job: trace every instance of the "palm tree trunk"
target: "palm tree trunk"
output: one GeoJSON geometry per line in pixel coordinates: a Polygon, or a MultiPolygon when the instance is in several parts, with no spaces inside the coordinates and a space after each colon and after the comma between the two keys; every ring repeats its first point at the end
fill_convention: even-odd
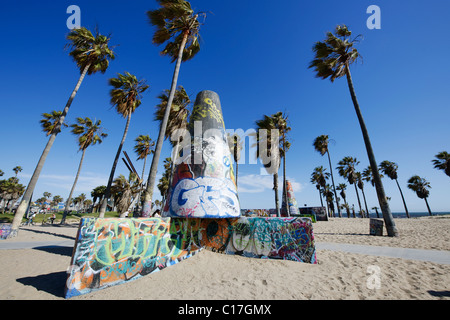
{"type": "Polygon", "coordinates": [[[82,165],[84,158],[86,149],[83,149],[83,150],[77,173],[72,187],[68,197],[67,200],[63,215],[62,219],[60,223],[60,224],[64,224],[69,210],[70,204],[74,190],[76,186],[81,170],[82,165]]]}
{"type": "Polygon", "coordinates": [[[369,217],[369,213],[366,200],[364,191],[365,190],[361,189],[363,196],[363,198],[365,206],[366,212],[364,216],[368,218],[369,217]]]}
{"type": "Polygon", "coordinates": [[[111,192],[111,186],[113,181],[116,168],[118,161],[120,157],[121,151],[126,138],[131,118],[131,113],[128,114],[128,115],[126,124],[123,136],[117,152],[116,155],[110,174],[107,186],[105,190],[104,196],[102,202],[99,215],[99,218],[104,218],[104,216],[106,211],[108,199],[110,198],[111,192]]]}
{"type": "Polygon", "coordinates": [[[56,137],[60,130],[62,124],[68,112],[74,98],[81,85],[82,82],[91,64],[88,64],[84,69],[72,93],[67,102],[62,114],[56,127],[54,131],[51,135],[34,171],[23,197],[18,207],[12,223],[10,235],[7,237],[11,238],[17,236],[19,226],[28,207],[33,193],[44,164],[56,137]]]}
{"type": "Polygon", "coordinates": [[[379,174],[378,167],[371,144],[366,126],[363,118],[361,112],[356,96],[348,63],[345,64],[348,85],[353,103],[359,122],[363,136],[369,160],[370,165],[372,169],[373,174],[373,178],[375,185],[379,203],[382,213],[388,236],[394,237],[399,235],[387,200],[382,182],[379,174]]]}
{"type": "Polygon", "coordinates": [[[329,163],[331,176],[332,180],[332,184],[335,197],[338,211],[338,214],[341,219],[342,216],[341,211],[337,194],[335,186],[333,174],[331,161],[330,156],[328,149],[327,148],[327,152],[329,163]]]}
{"type": "Polygon", "coordinates": [[[290,207],[288,202],[287,191],[286,171],[286,157],[285,142],[285,138],[283,133],[283,155],[284,153],[283,160],[283,199],[285,203],[286,207],[286,213],[289,218],[290,216],[290,207]]]}
{"type": "Polygon", "coordinates": [[[275,173],[273,176],[274,189],[275,195],[275,202],[277,217],[278,217],[282,216],[280,214],[279,202],[278,191],[278,173],[275,173]]]}
{"type": "Polygon", "coordinates": [[[427,198],[424,198],[424,199],[426,203],[427,208],[430,216],[432,216],[433,215],[430,208],[428,203],[427,198]]]}
{"type": "Polygon", "coordinates": [[[319,193],[320,201],[321,201],[321,205],[323,208],[323,202],[322,195],[320,189],[318,189],[319,193]]]}
{"type": "Polygon", "coordinates": [[[144,191],[144,195],[143,204],[141,212],[141,217],[149,217],[151,213],[153,193],[153,191],[155,184],[158,165],[159,160],[161,153],[170,112],[176,89],[178,77],[182,60],[183,53],[187,40],[189,34],[186,32],[183,37],[178,54],[177,60],[174,72],[170,91],[168,101],[163,120],[162,121],[153,157],[150,171],[147,184],[146,190],[144,191]]]}
{"type": "Polygon", "coordinates": [[[356,183],[354,183],[356,195],[357,195],[358,204],[360,209],[360,213],[363,218],[362,212],[362,208],[359,195],[357,188],[356,183]]]}
{"type": "Polygon", "coordinates": [[[404,206],[407,217],[410,218],[410,217],[406,204],[403,194],[397,179],[395,179],[396,182],[400,192],[404,206]]]}

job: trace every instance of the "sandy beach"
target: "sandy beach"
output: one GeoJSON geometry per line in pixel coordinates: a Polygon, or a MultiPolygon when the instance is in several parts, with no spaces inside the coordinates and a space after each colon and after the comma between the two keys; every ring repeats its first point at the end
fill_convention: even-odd
{"type": "MultiPolygon", "coordinates": [[[[401,299],[441,299],[450,300],[450,264],[441,263],[320,249],[320,243],[347,244],[446,251],[450,251],[450,216],[395,220],[400,233],[398,238],[369,236],[369,219],[336,218],[326,222],[319,221],[313,225],[317,251],[318,264],[314,265],[288,261],[254,259],[215,253],[205,250],[194,256],[175,265],[137,280],[70,299],[76,300],[104,299],[111,300],[157,299],[208,300],[230,299],[237,300],[268,300],[329,299],[333,300],[354,299],[396,300],[401,299]]],[[[74,240],[79,226],[74,223],[68,226],[40,226],[24,227],[15,239],[1,240],[0,245],[7,243],[35,242],[37,247],[30,249],[0,249],[0,299],[39,299],[52,300],[64,299],[64,287],[72,253],[72,248],[65,246],[50,247],[43,245],[48,241],[66,243],[74,240]]]]}

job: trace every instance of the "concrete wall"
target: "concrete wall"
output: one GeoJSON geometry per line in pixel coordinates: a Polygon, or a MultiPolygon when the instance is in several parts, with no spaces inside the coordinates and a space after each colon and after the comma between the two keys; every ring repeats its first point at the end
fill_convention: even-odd
{"type": "Polygon", "coordinates": [[[311,220],[307,218],[251,218],[244,217],[231,219],[194,219],[172,218],[100,219],[82,219],[79,229],[66,284],[66,298],[130,281],[160,270],[179,262],[197,253],[203,248],[222,253],[256,258],[281,259],[310,263],[316,263],[314,240],[311,220]]]}

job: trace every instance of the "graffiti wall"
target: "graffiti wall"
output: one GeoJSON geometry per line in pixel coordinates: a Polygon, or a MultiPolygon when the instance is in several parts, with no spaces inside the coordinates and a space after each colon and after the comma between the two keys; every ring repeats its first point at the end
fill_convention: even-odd
{"type": "Polygon", "coordinates": [[[9,223],[3,223],[5,224],[0,224],[0,239],[7,239],[11,232],[11,224],[9,223]]]}
{"type": "Polygon", "coordinates": [[[203,248],[220,253],[245,256],[253,258],[280,259],[309,263],[317,263],[311,219],[305,218],[251,218],[243,217],[231,219],[194,219],[172,218],[98,219],[82,219],[79,229],[66,284],[66,298],[86,293],[130,281],[160,270],[179,262],[197,253],[203,248]]]}
{"type": "Polygon", "coordinates": [[[170,218],[115,219],[81,219],[66,286],[66,298],[86,293],[139,278],[143,276],[160,270],[191,256],[200,250],[199,240],[196,236],[192,236],[188,229],[189,223],[172,222],[170,218]]]}
{"type": "Polygon", "coordinates": [[[233,159],[229,150],[219,97],[215,92],[206,90],[198,93],[189,125],[189,130],[191,138],[189,152],[184,153],[177,162],[174,171],[162,215],[166,217],[213,218],[228,218],[240,216],[240,208],[233,168],[233,159]]]}

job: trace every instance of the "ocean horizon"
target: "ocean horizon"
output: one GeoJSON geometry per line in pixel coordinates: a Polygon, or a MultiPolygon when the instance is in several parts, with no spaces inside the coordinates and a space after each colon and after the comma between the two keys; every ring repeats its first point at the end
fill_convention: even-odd
{"type": "MultiPolygon", "coordinates": [[[[428,212],[409,212],[410,218],[416,218],[421,217],[430,216],[428,212]]],[[[392,212],[393,217],[396,218],[407,218],[406,212],[392,212]]],[[[450,215],[450,211],[447,211],[443,212],[432,212],[433,216],[439,216],[450,215]]],[[[377,214],[373,212],[370,212],[369,217],[372,218],[377,218],[377,214]]],[[[380,209],[379,214],[379,218],[382,218],[382,214],[380,209]]],[[[345,215],[341,212],[342,213],[342,217],[347,217],[347,213],[345,213],[345,215]]],[[[356,214],[358,218],[358,213],[356,213],[356,214]]]]}

